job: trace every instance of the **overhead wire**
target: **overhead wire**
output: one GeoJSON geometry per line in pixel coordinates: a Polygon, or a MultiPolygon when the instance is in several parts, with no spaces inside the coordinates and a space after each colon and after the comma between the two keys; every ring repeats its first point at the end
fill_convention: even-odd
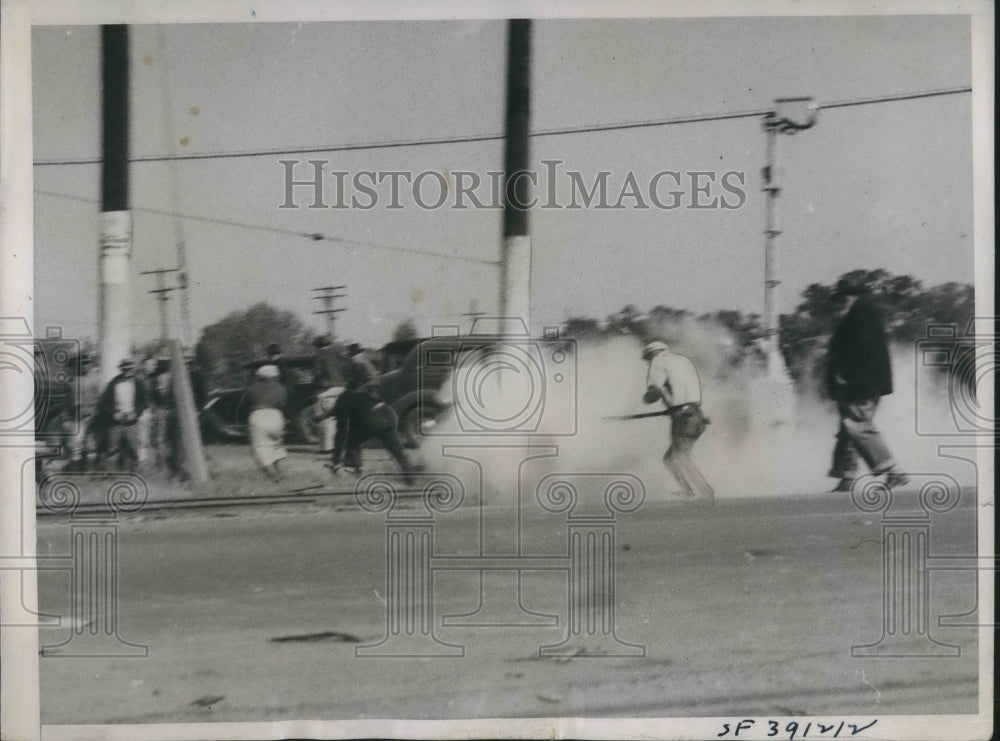
{"type": "MultiPolygon", "coordinates": [[[[503,140],[503,133],[488,133],[444,137],[380,141],[373,142],[309,147],[181,154],[135,156],[129,160],[133,163],[168,162],[311,154],[457,144],[503,140]]],[[[219,218],[184,214],[173,209],[133,208],[138,211],[194,221],[217,224],[304,238],[374,248],[426,257],[448,259],[497,266],[499,261],[408,248],[323,234],[319,232],[301,232],[219,218]]],[[[535,130],[528,135],[532,138],[606,132],[761,117],[771,114],[771,108],[710,114],[688,115],[641,121],[586,125],[535,130]]],[[[843,108],[971,93],[972,87],[968,85],[945,88],[846,99],[816,104],[818,110],[843,108]]],[[[36,160],[35,166],[87,165],[100,164],[101,158],[36,160]]],[[[96,203],[92,200],[44,190],[35,190],[40,195],[96,203]]]]}
{"type": "MultiPolygon", "coordinates": [[[[173,210],[131,206],[132,211],[147,213],[168,217],[177,217],[192,221],[200,222],[309,239],[313,241],[324,241],[373,248],[425,257],[449,259],[488,265],[498,265],[499,261],[447,253],[428,251],[326,234],[319,232],[303,232],[264,225],[254,224],[228,219],[179,213],[173,210]]],[[[40,189],[34,189],[35,194],[85,203],[97,204],[98,200],[40,189]]]]}
{"type": "MultiPolygon", "coordinates": [[[[137,155],[129,160],[133,163],[149,163],[175,161],[190,161],[274,156],[297,155],[462,144],[504,140],[504,133],[475,134],[324,145],[307,147],[262,149],[163,155],[137,155]]],[[[620,122],[540,129],[529,132],[529,137],[534,138],[607,132],[760,117],[765,116],[772,112],[771,108],[709,114],[686,115],[640,121],[620,122]]],[[[816,104],[818,110],[835,109],[971,93],[971,85],[848,99],[816,104]]],[[[95,165],[101,162],[100,157],[35,160],[37,167],[80,165],[95,165]]]]}

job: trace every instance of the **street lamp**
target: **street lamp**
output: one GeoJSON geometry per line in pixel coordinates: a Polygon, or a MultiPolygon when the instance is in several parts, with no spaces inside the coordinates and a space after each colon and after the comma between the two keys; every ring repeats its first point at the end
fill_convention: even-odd
{"type": "Polygon", "coordinates": [[[764,305],[765,341],[769,380],[783,380],[787,379],[779,345],[779,321],[777,305],[777,288],[780,282],[778,278],[776,237],[782,232],[777,226],[776,201],[780,190],[776,169],[776,147],[778,134],[792,134],[812,127],[816,122],[818,107],[811,97],[776,98],[773,110],[766,114],[763,124],[767,137],[766,164],[763,170],[764,190],[768,195],[766,203],[764,305]]]}

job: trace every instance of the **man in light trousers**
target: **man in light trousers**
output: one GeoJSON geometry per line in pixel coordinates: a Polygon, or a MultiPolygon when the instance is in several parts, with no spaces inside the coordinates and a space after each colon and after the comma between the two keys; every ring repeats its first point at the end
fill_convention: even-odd
{"type": "Polygon", "coordinates": [[[701,387],[700,378],[691,360],[685,356],[673,353],[665,342],[657,340],[647,343],[643,350],[643,359],[648,362],[647,379],[647,389],[643,397],[644,402],[648,404],[659,402],[665,403],[667,414],[671,419],[671,444],[663,459],[665,464],[674,476],[681,488],[677,495],[689,498],[699,498],[710,501],[714,499],[714,490],[695,465],[691,457],[694,444],[704,432],[710,420],[701,411],[701,387]]]}

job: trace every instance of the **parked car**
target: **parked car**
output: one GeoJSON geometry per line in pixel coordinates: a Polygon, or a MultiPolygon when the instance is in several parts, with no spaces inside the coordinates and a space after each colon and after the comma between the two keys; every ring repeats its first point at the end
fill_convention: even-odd
{"type": "MultiPolygon", "coordinates": [[[[199,411],[203,436],[206,440],[229,441],[242,440],[248,437],[248,420],[250,412],[247,394],[257,368],[272,361],[258,359],[244,364],[242,382],[225,388],[214,389],[209,392],[205,403],[199,411]]],[[[286,440],[315,444],[320,439],[314,409],[317,391],[313,378],[314,358],[310,355],[282,356],[281,364],[287,377],[288,403],[285,411],[286,421],[286,440]]]]}
{"type": "MultiPolygon", "coordinates": [[[[380,395],[395,411],[399,420],[399,435],[405,447],[419,448],[422,431],[421,423],[430,424],[444,413],[450,404],[442,399],[441,388],[450,373],[450,368],[426,365],[424,346],[428,339],[413,339],[390,342],[381,349],[381,364],[384,371],[377,380],[377,387],[380,395]]],[[[439,338],[434,338],[435,345],[443,341],[439,338]]]]}
{"type": "MultiPolygon", "coordinates": [[[[392,341],[368,356],[381,371],[373,383],[379,395],[398,415],[400,437],[406,447],[417,448],[420,444],[422,423],[430,423],[447,410],[449,403],[442,399],[441,388],[452,370],[447,366],[427,366],[422,346],[427,339],[392,341]]],[[[203,435],[208,439],[228,441],[245,439],[248,435],[249,409],[245,398],[256,368],[269,361],[257,360],[244,365],[245,376],[241,384],[211,391],[201,413],[203,435]]],[[[286,439],[311,444],[319,443],[320,434],[315,402],[319,390],[313,380],[314,357],[309,355],[283,357],[284,367],[292,380],[286,412],[286,439]]],[[[442,343],[441,338],[433,338],[436,347],[442,343]]]]}

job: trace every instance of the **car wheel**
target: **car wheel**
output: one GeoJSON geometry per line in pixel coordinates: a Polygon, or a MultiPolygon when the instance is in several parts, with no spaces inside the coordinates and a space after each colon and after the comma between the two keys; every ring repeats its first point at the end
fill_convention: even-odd
{"type": "Polygon", "coordinates": [[[204,442],[227,442],[233,438],[222,419],[209,410],[201,415],[201,429],[204,442]]]}
{"type": "Polygon", "coordinates": [[[400,416],[399,428],[399,434],[404,447],[411,449],[419,448],[423,437],[420,427],[422,421],[436,419],[445,408],[433,402],[425,401],[420,404],[415,404],[408,409],[400,416]]]}
{"type": "Polygon", "coordinates": [[[300,438],[305,444],[319,444],[321,437],[321,433],[319,425],[319,421],[316,416],[314,406],[311,404],[304,407],[299,413],[297,417],[297,431],[300,438]]]}

